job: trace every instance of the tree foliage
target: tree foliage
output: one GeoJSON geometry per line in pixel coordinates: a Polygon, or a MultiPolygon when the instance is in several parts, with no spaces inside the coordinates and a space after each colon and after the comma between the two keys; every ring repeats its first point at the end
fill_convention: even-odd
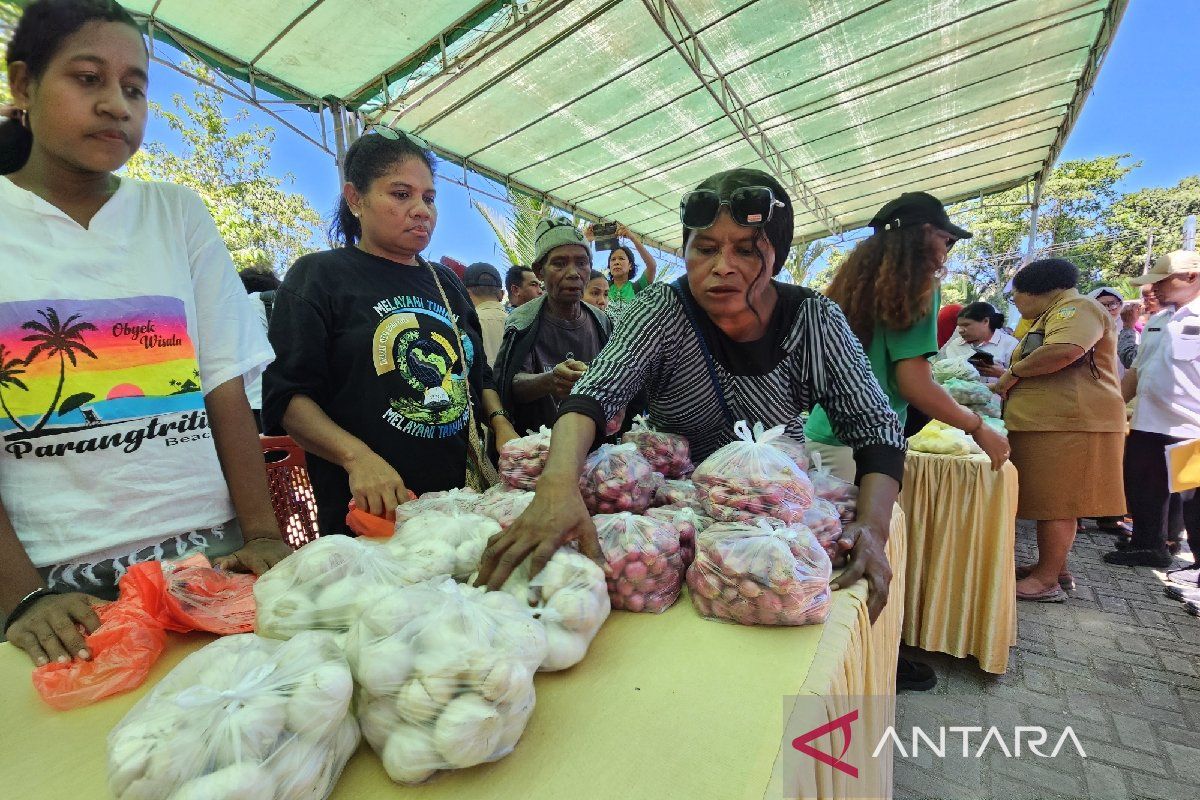
{"type": "Polygon", "coordinates": [[[534,259],[536,225],[552,211],[548,203],[509,189],[507,193],[507,210],[498,210],[477,200],[472,200],[472,205],[481,215],[495,234],[501,250],[509,266],[530,265],[534,259]]]}
{"type": "MultiPolygon", "coordinates": [[[[20,17],[21,11],[14,3],[0,0],[0,55],[7,51],[7,45],[15,29],[16,24],[20,17]]],[[[8,82],[6,69],[0,68],[0,105],[10,103],[12,99],[8,82]]]]}
{"type": "MultiPolygon", "coordinates": [[[[199,82],[190,101],[178,94],[173,96],[170,110],[155,102],[153,109],[181,139],[182,148],[175,150],[160,142],[147,142],[126,166],[126,174],[136,179],[164,181],[189,187],[203,198],[238,268],[270,266],[280,272],[311,248],[322,218],[301,194],[286,190],[294,181],[294,176],[277,177],[269,172],[270,152],[276,135],[272,128],[255,125],[243,126],[250,113],[243,109],[231,117],[226,114],[223,95],[199,82]]],[[[200,76],[211,80],[211,72],[201,64],[192,61],[188,67],[200,76]]]]}

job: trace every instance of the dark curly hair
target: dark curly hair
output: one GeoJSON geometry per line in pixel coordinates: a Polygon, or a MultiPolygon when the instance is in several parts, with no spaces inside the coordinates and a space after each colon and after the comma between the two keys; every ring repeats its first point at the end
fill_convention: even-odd
{"type": "MultiPolygon", "coordinates": [[[[357,139],[346,152],[343,164],[344,179],[362,193],[366,193],[373,181],[388,171],[392,166],[409,158],[420,158],[435,175],[435,157],[401,133],[397,139],[390,139],[375,133],[368,133],[357,139]]],[[[361,222],[353,215],[345,198],[341,197],[338,202],[330,232],[331,238],[348,246],[355,245],[362,237],[361,222]]]]}
{"type": "Polygon", "coordinates": [[[1013,279],[1013,289],[1022,293],[1038,295],[1076,287],[1079,279],[1079,271],[1071,261],[1059,258],[1034,260],[1017,272],[1013,279]]]}
{"type": "Polygon", "coordinates": [[[875,326],[879,324],[890,330],[903,331],[930,312],[932,296],[944,265],[932,263],[925,241],[925,227],[920,225],[878,231],[858,244],[840,267],[825,293],[840,306],[855,334],[865,346],[870,343],[875,326]]]}

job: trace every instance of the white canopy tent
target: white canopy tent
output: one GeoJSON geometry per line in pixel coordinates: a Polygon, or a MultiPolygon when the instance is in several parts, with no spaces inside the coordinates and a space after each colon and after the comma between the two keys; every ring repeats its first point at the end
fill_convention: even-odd
{"type": "Polygon", "coordinates": [[[797,206],[797,242],[861,227],[882,203],[902,190],[923,189],[951,202],[1045,179],[1092,85],[1128,0],[532,0],[521,2],[354,0],[127,0],[153,35],[243,81],[252,102],[296,102],[334,120],[319,143],[336,154],[364,123],[381,122],[424,137],[443,159],[593,220],[619,219],[656,246],[677,253],[682,237],[677,215],[678,197],[710,173],[740,165],[770,170],[791,190],[797,206]]]}

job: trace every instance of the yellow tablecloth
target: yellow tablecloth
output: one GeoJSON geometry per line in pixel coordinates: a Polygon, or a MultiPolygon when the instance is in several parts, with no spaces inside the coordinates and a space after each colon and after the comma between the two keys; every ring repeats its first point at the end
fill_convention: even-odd
{"type": "Polygon", "coordinates": [[[984,671],[1002,675],[1007,669],[1009,648],[1016,643],[1016,609],[1014,564],[1015,524],[1018,490],[1016,469],[1009,463],[998,473],[992,471],[985,456],[944,456],[910,451],[907,457],[904,486],[900,499],[908,526],[908,553],[903,640],[907,644],[960,657],[974,655],[984,671]]]}
{"type": "MultiPolygon", "coordinates": [[[[440,775],[425,786],[401,789],[392,784],[365,743],[351,760],[332,796],[333,800],[365,800],[392,796],[500,800],[604,800],[619,798],[761,800],[783,783],[784,715],[796,696],[822,695],[831,720],[846,712],[855,694],[891,695],[882,705],[894,713],[894,675],[905,574],[903,517],[897,512],[888,552],[896,568],[891,603],[875,626],[867,626],[864,584],[836,593],[830,617],[825,625],[800,628],[745,627],[700,619],[685,596],[663,616],[613,612],[582,663],[567,671],[536,676],[537,708],[514,754],[494,764],[440,775]]],[[[59,713],[44,705],[31,688],[28,659],[9,644],[0,645],[0,682],[5,720],[0,729],[0,796],[24,800],[89,800],[106,798],[105,737],[137,699],[183,657],[211,640],[211,636],[173,636],[145,687],[86,708],[59,713]]],[[[802,797],[890,797],[891,758],[874,762],[857,738],[849,757],[862,770],[856,781],[805,756],[799,782],[802,797]]]]}

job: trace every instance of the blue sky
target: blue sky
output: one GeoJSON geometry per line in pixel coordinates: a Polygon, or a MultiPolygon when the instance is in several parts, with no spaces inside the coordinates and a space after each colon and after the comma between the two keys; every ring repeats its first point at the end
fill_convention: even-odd
{"type": "MultiPolygon", "coordinates": [[[[1200,26],[1200,0],[1132,0],[1093,90],[1059,160],[1082,159],[1117,153],[1131,153],[1143,166],[1128,176],[1122,189],[1173,185],[1185,176],[1200,173],[1200,148],[1195,121],[1200,105],[1200,71],[1196,59],[1200,26]]],[[[439,222],[427,256],[449,255],[467,263],[480,260],[502,263],[493,234],[471,205],[468,191],[442,180],[439,187],[439,222]]],[[[296,179],[294,190],[303,193],[317,210],[326,215],[332,207],[339,189],[332,158],[252,108],[251,121],[278,129],[271,170],[277,174],[291,173],[296,179]]],[[[191,94],[193,86],[189,80],[161,66],[153,74],[151,98],[168,105],[173,93],[191,94]]],[[[159,120],[151,120],[147,139],[171,142],[171,134],[159,120]]],[[[290,112],[287,119],[307,131],[316,129],[312,117],[301,112],[290,112]]],[[[245,106],[231,99],[227,106],[230,114],[245,106]]],[[[482,202],[495,205],[495,201],[482,196],[482,202]]]]}

